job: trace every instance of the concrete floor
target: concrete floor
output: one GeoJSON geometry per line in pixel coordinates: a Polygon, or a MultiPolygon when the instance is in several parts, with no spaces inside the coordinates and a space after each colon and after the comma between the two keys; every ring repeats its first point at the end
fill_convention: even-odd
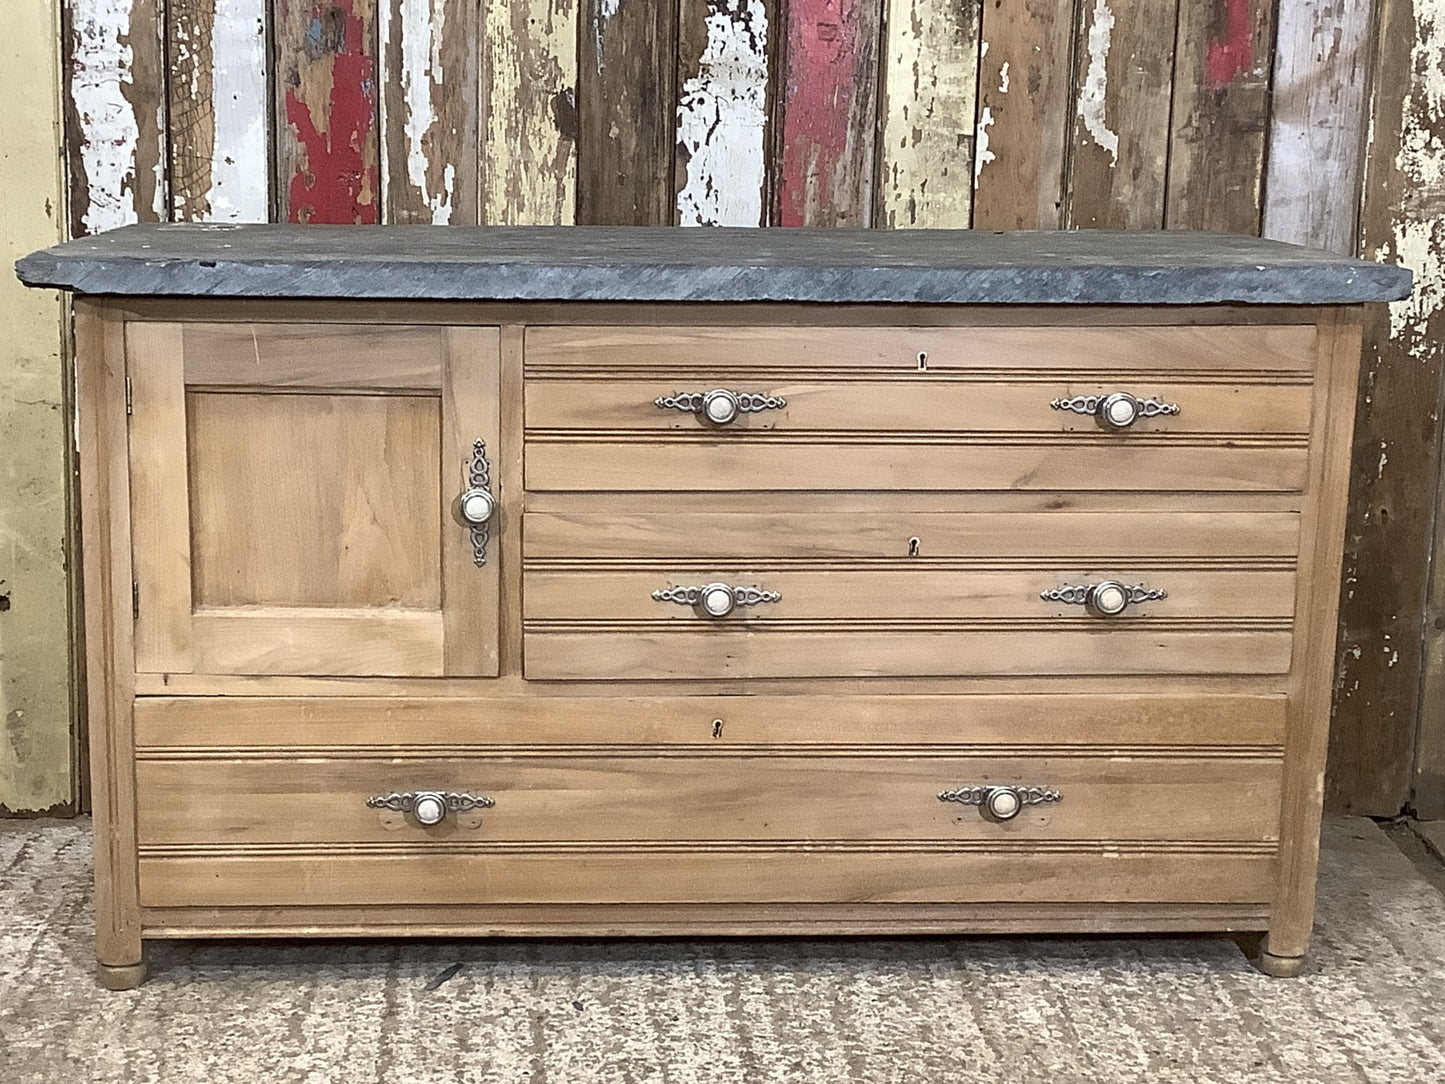
{"type": "Polygon", "coordinates": [[[92,982],[88,823],[0,823],[0,1084],[229,1081],[405,1082],[730,1082],[959,1081],[1374,1081],[1404,1084],[1445,1081],[1445,897],[1372,821],[1335,819],[1327,823],[1312,968],[1301,980],[1271,980],[1257,973],[1226,938],[1102,938],[564,942],[177,943],[155,946],[149,984],[129,993],[106,993],[92,982]]]}

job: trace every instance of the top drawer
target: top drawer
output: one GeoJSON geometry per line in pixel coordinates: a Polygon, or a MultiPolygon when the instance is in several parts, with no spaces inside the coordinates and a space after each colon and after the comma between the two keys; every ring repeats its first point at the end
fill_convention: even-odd
{"type": "Polygon", "coordinates": [[[1302,486],[1316,339],[1312,325],[1282,326],[1045,328],[531,328],[526,339],[527,483],[533,490],[804,489],[1170,489],[1288,491],[1302,486]],[[1116,408],[1111,420],[1099,417],[1105,403],[1116,408]]]}

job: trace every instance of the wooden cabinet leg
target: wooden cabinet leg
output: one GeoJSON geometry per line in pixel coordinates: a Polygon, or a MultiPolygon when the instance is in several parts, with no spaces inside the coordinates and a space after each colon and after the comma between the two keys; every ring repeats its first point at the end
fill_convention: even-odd
{"type": "Polygon", "coordinates": [[[127,965],[110,965],[98,961],[96,972],[98,980],[102,986],[109,990],[116,991],[130,990],[138,987],[146,980],[146,965],[143,959],[139,962],[127,965]]]}
{"type": "Polygon", "coordinates": [[[1266,938],[1256,963],[1260,971],[1267,975],[1277,978],[1296,978],[1303,972],[1306,959],[1305,955],[1284,956],[1275,954],[1269,951],[1269,942],[1266,938]]]}

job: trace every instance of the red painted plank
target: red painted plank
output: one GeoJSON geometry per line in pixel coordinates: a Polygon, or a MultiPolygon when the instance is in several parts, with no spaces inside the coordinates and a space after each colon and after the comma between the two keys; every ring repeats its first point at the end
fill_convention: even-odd
{"type": "Polygon", "coordinates": [[[788,18],[781,130],[781,175],[778,180],[776,222],[785,226],[867,226],[871,221],[873,189],[872,180],[877,112],[877,76],[881,0],[790,0],[788,18]]]}
{"type": "Polygon", "coordinates": [[[302,0],[279,0],[280,103],[283,115],[280,155],[281,180],[285,194],[285,217],[289,222],[314,223],[373,224],[379,220],[379,152],[377,132],[375,0],[328,0],[320,4],[302,0]]]}

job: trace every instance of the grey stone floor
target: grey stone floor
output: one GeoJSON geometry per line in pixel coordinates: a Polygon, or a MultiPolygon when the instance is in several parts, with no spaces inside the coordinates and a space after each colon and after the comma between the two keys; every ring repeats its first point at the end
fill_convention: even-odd
{"type": "Polygon", "coordinates": [[[92,981],[88,823],[0,822],[0,1084],[132,1081],[509,1082],[762,1082],[1163,1081],[1440,1082],[1445,1074],[1445,898],[1371,821],[1339,819],[1327,822],[1312,970],[1300,980],[1271,980],[1254,971],[1231,940],[1218,938],[760,940],[161,944],[152,950],[152,979],[137,992],[105,993],[92,981]]]}

